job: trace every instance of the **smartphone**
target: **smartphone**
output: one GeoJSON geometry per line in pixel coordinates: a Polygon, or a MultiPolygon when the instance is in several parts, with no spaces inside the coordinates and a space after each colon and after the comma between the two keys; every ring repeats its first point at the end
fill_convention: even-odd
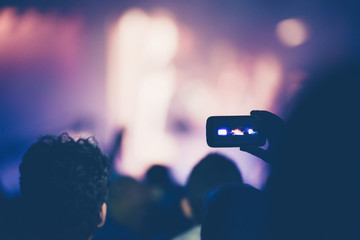
{"type": "Polygon", "coordinates": [[[213,147],[239,147],[243,145],[248,145],[263,146],[266,142],[266,138],[255,128],[254,123],[254,118],[250,116],[212,116],[207,119],[206,126],[206,138],[208,146],[213,147]]]}

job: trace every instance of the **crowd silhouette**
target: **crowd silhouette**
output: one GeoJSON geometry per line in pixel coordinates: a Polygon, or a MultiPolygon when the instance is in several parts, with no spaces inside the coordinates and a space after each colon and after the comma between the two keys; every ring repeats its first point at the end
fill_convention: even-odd
{"type": "Polygon", "coordinates": [[[271,164],[271,173],[265,188],[261,191],[243,183],[241,173],[232,160],[218,153],[213,153],[206,156],[195,165],[184,187],[179,186],[171,177],[170,170],[165,166],[155,165],[148,170],[142,182],[127,176],[118,176],[110,181],[110,166],[107,158],[101,151],[93,138],[75,140],[65,133],[58,136],[46,136],[41,138],[28,149],[19,168],[20,176],[21,197],[12,201],[0,194],[0,239],[133,239],[139,240],[234,239],[360,239],[360,164],[358,150],[360,131],[358,111],[360,83],[360,61],[356,58],[342,58],[313,69],[286,122],[268,111],[252,111],[251,115],[256,121],[256,128],[266,135],[269,145],[267,149],[244,145],[240,149],[256,156],[271,164]]]}

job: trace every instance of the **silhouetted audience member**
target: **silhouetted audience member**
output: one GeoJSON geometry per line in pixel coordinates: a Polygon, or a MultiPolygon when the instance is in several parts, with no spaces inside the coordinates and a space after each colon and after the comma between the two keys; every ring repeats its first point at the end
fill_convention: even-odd
{"type": "MultiPolygon", "coordinates": [[[[325,65],[325,67],[316,69],[310,73],[311,78],[306,81],[307,87],[299,99],[297,105],[289,118],[287,135],[283,144],[280,148],[273,164],[272,174],[269,179],[266,190],[270,207],[270,217],[268,221],[270,229],[269,239],[360,239],[360,176],[359,172],[360,166],[359,156],[360,116],[357,112],[359,108],[360,74],[360,61],[356,59],[348,59],[325,65]]],[[[269,122],[268,114],[254,112],[258,117],[260,126],[269,122]]]]}
{"type": "Polygon", "coordinates": [[[43,136],[39,141],[32,145],[24,155],[20,168],[20,186],[26,213],[23,227],[26,227],[28,231],[28,239],[62,239],[86,240],[90,239],[96,229],[104,224],[106,213],[106,201],[108,196],[109,178],[110,171],[107,158],[97,146],[94,138],[82,139],[75,140],[65,133],[58,136],[43,136]]]}
{"type": "Polygon", "coordinates": [[[175,185],[170,176],[169,170],[167,167],[160,165],[152,165],[146,172],[145,177],[145,181],[147,184],[160,187],[164,189],[173,187],[175,185]]]}
{"type": "Polygon", "coordinates": [[[200,235],[201,225],[203,222],[205,214],[205,203],[209,193],[218,189],[226,184],[233,183],[237,183],[242,184],[242,177],[240,172],[236,165],[231,160],[224,156],[216,153],[212,153],[203,158],[193,169],[186,184],[186,197],[182,200],[181,204],[185,215],[192,219],[194,223],[194,227],[182,234],[176,237],[175,240],[200,239],[200,235]]]}
{"type": "Polygon", "coordinates": [[[149,214],[154,216],[149,216],[149,224],[152,225],[155,232],[162,233],[165,239],[169,239],[191,227],[191,221],[184,216],[181,209],[180,204],[181,199],[184,197],[184,189],[175,183],[171,176],[170,170],[166,166],[160,165],[153,165],[146,171],[144,182],[149,191],[152,205],[149,214]]]}
{"type": "Polygon", "coordinates": [[[360,74],[360,61],[351,60],[338,62],[314,72],[309,81],[317,83],[302,99],[289,119],[288,137],[283,148],[283,153],[279,158],[279,163],[274,168],[274,172],[268,187],[273,212],[271,221],[273,224],[274,238],[311,239],[360,239],[360,176],[359,172],[360,166],[359,144],[360,128],[360,116],[357,112],[359,108],[360,74]]]}
{"type": "Polygon", "coordinates": [[[235,239],[248,240],[255,240],[264,239],[265,221],[265,206],[263,192],[248,185],[240,184],[229,184],[209,196],[207,203],[207,209],[205,218],[201,230],[201,240],[231,240],[235,239]]]}

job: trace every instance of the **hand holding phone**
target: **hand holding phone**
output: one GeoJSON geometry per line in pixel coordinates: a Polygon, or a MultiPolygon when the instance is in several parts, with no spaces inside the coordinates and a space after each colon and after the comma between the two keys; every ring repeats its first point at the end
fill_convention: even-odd
{"type": "Polygon", "coordinates": [[[285,136],[286,124],[281,118],[271,112],[255,110],[256,111],[251,111],[251,116],[223,116],[209,117],[206,126],[206,136],[207,142],[210,147],[240,147],[240,150],[247,152],[262,159],[267,162],[272,163],[274,162],[274,158],[281,147],[285,136]],[[260,148],[266,143],[267,139],[269,144],[267,149],[260,148]]]}
{"type": "Polygon", "coordinates": [[[272,113],[267,111],[253,110],[250,115],[255,119],[255,123],[260,132],[265,136],[268,142],[268,147],[265,149],[259,147],[248,145],[241,146],[239,150],[247,152],[262,159],[263,160],[273,165],[277,156],[281,150],[284,139],[285,141],[286,124],[280,117],[272,113]]]}

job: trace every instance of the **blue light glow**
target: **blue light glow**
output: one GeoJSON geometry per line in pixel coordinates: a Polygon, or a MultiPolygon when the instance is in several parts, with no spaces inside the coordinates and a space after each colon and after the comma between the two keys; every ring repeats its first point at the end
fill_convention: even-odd
{"type": "Polygon", "coordinates": [[[228,133],[227,129],[218,129],[218,135],[221,136],[226,136],[228,133]]]}
{"type": "Polygon", "coordinates": [[[250,128],[248,129],[247,130],[248,134],[252,135],[257,134],[257,132],[250,128]]]}

